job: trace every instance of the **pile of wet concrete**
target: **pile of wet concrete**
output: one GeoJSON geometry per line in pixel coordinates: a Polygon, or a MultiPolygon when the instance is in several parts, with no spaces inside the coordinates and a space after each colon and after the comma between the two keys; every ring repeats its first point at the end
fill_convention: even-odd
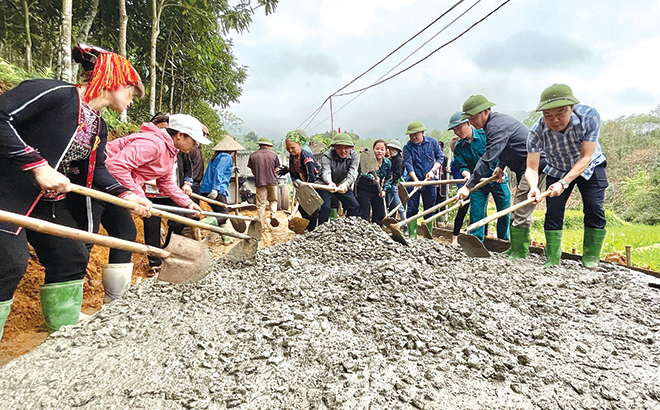
{"type": "Polygon", "coordinates": [[[194,285],[170,285],[152,280],[132,288],[123,299],[106,306],[89,321],[53,334],[42,346],[0,368],[0,407],[11,409],[57,408],[106,409],[487,409],[497,408],[544,409],[660,409],[660,296],[633,272],[609,264],[591,272],[568,260],[562,267],[543,269],[541,257],[512,262],[499,255],[489,259],[469,259],[461,251],[427,240],[412,241],[408,248],[394,242],[376,226],[354,218],[333,221],[287,243],[260,251],[256,262],[245,264],[218,261],[209,277],[194,285]]]}

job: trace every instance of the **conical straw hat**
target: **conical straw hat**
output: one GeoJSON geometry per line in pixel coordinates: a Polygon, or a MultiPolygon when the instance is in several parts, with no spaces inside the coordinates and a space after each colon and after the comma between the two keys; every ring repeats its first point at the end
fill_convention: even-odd
{"type": "Polygon", "coordinates": [[[216,151],[238,151],[245,150],[245,148],[229,135],[225,135],[216,145],[213,149],[216,151]]]}

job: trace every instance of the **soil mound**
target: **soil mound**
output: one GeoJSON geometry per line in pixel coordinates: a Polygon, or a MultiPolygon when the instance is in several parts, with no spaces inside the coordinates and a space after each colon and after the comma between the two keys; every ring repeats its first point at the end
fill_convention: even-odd
{"type": "Polygon", "coordinates": [[[540,258],[512,262],[498,255],[490,259],[470,259],[460,251],[426,240],[412,241],[410,248],[394,242],[376,226],[353,217],[330,222],[289,242],[260,251],[255,263],[239,264],[219,260],[212,274],[195,285],[172,285],[150,280],[132,288],[124,298],[104,307],[90,321],[55,332],[42,346],[0,368],[0,401],[10,409],[38,408],[281,409],[487,409],[497,408],[548,409],[660,408],[659,366],[660,296],[630,271],[608,264],[592,272],[569,260],[560,267],[544,269],[540,258]]]}

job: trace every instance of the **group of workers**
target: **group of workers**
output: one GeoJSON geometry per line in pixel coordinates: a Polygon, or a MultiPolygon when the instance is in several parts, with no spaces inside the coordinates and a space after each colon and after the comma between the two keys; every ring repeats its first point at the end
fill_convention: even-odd
{"type": "MultiPolygon", "coordinates": [[[[200,218],[202,209],[190,196],[195,193],[226,204],[234,163],[220,141],[205,171],[199,145],[210,143],[207,130],[199,120],[187,114],[158,115],[142,125],[138,133],[107,142],[108,128],[99,111],[106,107],[118,112],[125,111],[134,99],[144,96],[144,86],[130,62],[118,54],[81,44],[74,48],[74,59],[84,67],[85,81],[76,85],[56,80],[29,80],[0,96],[0,195],[0,209],[96,233],[102,223],[109,235],[135,241],[136,228],[128,209],[71,192],[76,183],[132,202],[132,212],[144,218],[145,243],[165,247],[172,231],[180,233],[182,226],[172,225],[164,244],[160,237],[160,219],[150,218],[152,203],[171,203],[193,210],[200,218]],[[154,181],[157,190],[150,192],[148,181],[154,181]]],[[[576,184],[582,195],[585,227],[583,264],[596,266],[605,236],[604,192],[607,185],[605,158],[598,143],[600,120],[596,109],[580,104],[567,85],[554,85],[543,91],[537,110],[544,114],[530,130],[511,116],[491,111],[494,104],[481,95],[471,96],[451,118],[448,128],[454,131],[452,172],[468,180],[458,191],[459,200],[470,198],[471,221],[484,218],[488,194],[492,194],[499,210],[510,206],[510,194],[504,169],[509,168],[516,176],[515,204],[532,197],[538,203],[545,183],[549,190],[545,222],[547,266],[559,264],[563,218],[566,201],[576,184]],[[498,180],[473,191],[481,179],[494,175],[498,180]]],[[[400,181],[432,180],[448,173],[447,162],[438,141],[423,134],[427,129],[419,122],[411,122],[405,130],[410,140],[402,147],[398,141],[376,140],[372,147],[379,170],[363,173],[350,134],[338,133],[317,163],[302,130],[290,132],[285,136],[289,167],[281,166],[268,138],[258,140],[260,149],[251,155],[248,164],[256,178],[258,214],[264,228],[266,207],[273,216],[277,209],[277,177],[287,173],[295,180],[328,185],[328,189],[317,190],[324,204],[311,215],[300,209],[302,216],[310,221],[308,230],[328,221],[337,201],[349,216],[359,216],[380,224],[388,210],[402,210],[397,186],[400,181]]],[[[52,331],[79,321],[83,286],[91,245],[0,222],[0,337],[11,308],[13,294],[26,270],[30,243],[45,269],[45,279],[40,291],[42,312],[47,326],[52,331]]],[[[529,251],[529,231],[534,204],[514,212],[509,226],[508,216],[498,222],[497,234],[501,239],[511,239],[510,258],[525,258],[529,251]]],[[[102,273],[107,302],[116,299],[130,286],[132,272],[131,253],[113,249],[102,273]]],[[[433,186],[425,186],[409,197],[405,217],[410,218],[418,213],[420,199],[427,210],[447,194],[433,186]]],[[[150,258],[150,273],[157,276],[160,260],[150,258]]],[[[467,206],[458,214],[465,216],[467,206]]],[[[225,212],[219,205],[214,211],[225,212]]]]}
{"type": "MultiPolygon", "coordinates": [[[[454,176],[466,179],[465,184],[458,189],[457,199],[462,202],[469,198],[470,222],[485,219],[489,193],[493,198],[498,211],[511,207],[511,196],[506,168],[516,177],[514,205],[533,198],[532,203],[499,218],[497,225],[497,238],[511,241],[508,254],[511,259],[525,258],[529,253],[530,231],[534,207],[546,196],[547,209],[544,226],[546,241],[546,267],[559,265],[561,256],[561,240],[566,202],[576,185],[582,196],[584,219],[583,263],[587,267],[597,266],[605,237],[604,193],[607,186],[606,161],[598,140],[601,126],[598,111],[579,102],[568,85],[555,84],[543,90],[536,111],[543,114],[530,129],[512,116],[491,110],[495,104],[482,95],[473,95],[464,102],[461,110],[451,116],[448,127],[456,135],[451,144],[454,154],[450,167],[454,176]],[[492,182],[475,189],[484,178],[493,178],[492,182]],[[547,185],[546,195],[540,192],[547,185]]],[[[329,220],[333,198],[340,203],[348,216],[358,216],[379,224],[387,211],[401,207],[397,184],[402,181],[437,180],[447,174],[446,160],[439,142],[423,133],[428,130],[418,120],[409,124],[405,133],[410,139],[402,148],[398,141],[375,140],[373,148],[379,167],[377,172],[361,172],[360,159],[350,135],[346,133],[335,134],[319,165],[305,148],[306,138],[300,131],[291,131],[286,137],[290,164],[288,170],[292,179],[327,184],[331,190],[317,189],[324,203],[314,215],[302,214],[311,221],[308,230],[329,220]]],[[[421,199],[425,211],[444,201],[446,194],[435,185],[424,185],[414,193],[410,187],[405,217],[415,225],[421,199]]],[[[467,203],[459,209],[454,225],[454,244],[468,209],[467,203]]],[[[485,228],[481,227],[471,233],[483,240],[485,228]]]]}

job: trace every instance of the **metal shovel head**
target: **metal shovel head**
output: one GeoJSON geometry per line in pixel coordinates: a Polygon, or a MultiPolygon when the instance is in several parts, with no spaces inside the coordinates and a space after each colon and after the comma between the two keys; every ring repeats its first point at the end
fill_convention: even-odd
{"type": "Polygon", "coordinates": [[[402,203],[402,205],[404,205],[408,202],[409,198],[409,194],[406,188],[400,184],[396,184],[398,185],[398,189],[399,197],[402,203]]]}
{"type": "Polygon", "coordinates": [[[417,231],[418,236],[420,236],[427,239],[433,239],[431,232],[430,233],[426,224],[422,224],[418,226],[417,231]]]}
{"type": "Polygon", "coordinates": [[[372,150],[368,148],[363,148],[360,154],[360,167],[362,172],[367,173],[377,172],[379,169],[378,162],[372,150]]]}
{"type": "Polygon", "coordinates": [[[207,276],[213,263],[213,260],[207,246],[204,242],[200,242],[175,234],[173,234],[168,245],[164,250],[170,252],[170,256],[162,260],[161,271],[158,277],[159,280],[171,283],[190,283],[198,281],[207,276]]]}
{"type": "Polygon", "coordinates": [[[482,258],[488,258],[491,256],[488,250],[484,246],[482,242],[476,236],[468,234],[459,234],[458,241],[462,249],[467,255],[471,257],[482,258]]]}
{"type": "Polygon", "coordinates": [[[238,262],[252,261],[256,258],[256,254],[258,250],[258,241],[253,238],[241,240],[229,250],[225,257],[227,259],[231,261],[238,262]]]}
{"type": "Polygon", "coordinates": [[[255,217],[250,223],[248,228],[247,235],[252,237],[256,239],[257,241],[261,240],[262,236],[262,225],[259,219],[255,217]]]}
{"type": "Polygon", "coordinates": [[[246,231],[247,227],[247,226],[244,220],[232,219],[230,219],[232,226],[236,231],[240,233],[244,233],[246,231]]]}
{"type": "Polygon", "coordinates": [[[289,229],[297,234],[303,234],[309,224],[309,220],[303,218],[297,217],[293,217],[288,223],[288,227],[289,229]]]}
{"type": "Polygon", "coordinates": [[[279,220],[274,216],[271,216],[270,219],[270,223],[272,227],[278,227],[280,224],[279,220]]]}
{"type": "Polygon", "coordinates": [[[397,242],[407,246],[408,244],[402,232],[396,222],[392,223],[393,220],[387,218],[382,221],[384,227],[388,230],[390,235],[393,240],[397,242]]]}
{"type": "Polygon", "coordinates": [[[397,224],[399,221],[396,219],[389,217],[391,218],[384,218],[382,221],[382,225],[386,227],[391,230],[391,226],[397,224]]]}
{"type": "Polygon", "coordinates": [[[324,202],[316,190],[312,187],[307,185],[302,184],[297,187],[296,196],[298,201],[300,205],[299,206],[303,208],[308,215],[312,215],[322,206],[324,202]]]}

